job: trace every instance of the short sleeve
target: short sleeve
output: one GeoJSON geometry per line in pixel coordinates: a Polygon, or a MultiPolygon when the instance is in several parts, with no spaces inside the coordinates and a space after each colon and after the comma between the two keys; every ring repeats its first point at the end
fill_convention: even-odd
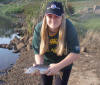
{"type": "Polygon", "coordinates": [[[40,41],[40,35],[41,23],[40,23],[38,24],[37,24],[34,30],[32,43],[32,47],[34,51],[34,54],[39,54],[40,41]]]}
{"type": "Polygon", "coordinates": [[[80,47],[78,38],[76,30],[72,23],[68,20],[67,20],[66,24],[67,22],[67,32],[65,33],[67,33],[66,37],[67,43],[67,50],[69,54],[71,52],[76,53],[80,53],[80,47]]]}

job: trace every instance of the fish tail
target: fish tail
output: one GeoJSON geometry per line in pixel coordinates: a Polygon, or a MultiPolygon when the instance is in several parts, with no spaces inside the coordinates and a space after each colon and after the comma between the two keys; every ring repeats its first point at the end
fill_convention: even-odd
{"type": "Polygon", "coordinates": [[[60,78],[62,81],[63,72],[58,72],[57,74],[60,78]]]}
{"type": "Polygon", "coordinates": [[[62,81],[63,72],[59,72],[59,76],[62,81]]]}

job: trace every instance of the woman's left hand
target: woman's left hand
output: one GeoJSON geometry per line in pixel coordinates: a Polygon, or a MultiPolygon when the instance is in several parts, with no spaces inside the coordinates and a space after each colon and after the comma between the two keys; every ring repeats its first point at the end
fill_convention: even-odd
{"type": "Polygon", "coordinates": [[[49,65],[50,67],[49,66],[48,70],[46,74],[47,76],[56,75],[59,71],[60,69],[58,65],[54,63],[55,64],[51,64],[49,65]]]}

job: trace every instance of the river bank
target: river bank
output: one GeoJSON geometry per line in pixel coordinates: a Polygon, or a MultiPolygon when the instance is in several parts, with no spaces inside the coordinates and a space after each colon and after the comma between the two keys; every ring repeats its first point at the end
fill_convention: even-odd
{"type": "MultiPolygon", "coordinates": [[[[88,35],[86,36],[92,35],[90,37],[86,37],[81,43],[81,49],[84,46],[87,50],[84,51],[86,52],[81,52],[80,55],[81,55],[79,59],[75,62],[74,63],[74,64],[70,78],[69,83],[69,85],[75,85],[73,84],[78,85],[100,85],[100,73],[99,75],[100,71],[100,61],[99,63],[100,57],[100,44],[99,46],[100,39],[98,39],[100,35],[97,33],[93,33],[95,34],[88,33],[88,35]],[[91,38],[92,36],[92,40],[91,38]]],[[[24,74],[24,68],[26,68],[30,66],[34,63],[34,53],[32,49],[29,51],[22,51],[20,52],[20,56],[16,63],[11,70],[8,71],[7,75],[4,75],[0,76],[0,80],[7,82],[3,85],[38,85],[40,83],[39,78],[39,76],[35,76],[29,75],[24,74]]]]}

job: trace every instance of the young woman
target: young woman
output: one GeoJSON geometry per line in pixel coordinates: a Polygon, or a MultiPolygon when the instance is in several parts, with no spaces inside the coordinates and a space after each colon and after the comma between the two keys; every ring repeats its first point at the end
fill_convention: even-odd
{"type": "Polygon", "coordinates": [[[70,73],[72,68],[73,62],[74,61],[79,57],[80,49],[79,42],[77,36],[77,34],[75,28],[72,24],[68,19],[65,19],[63,7],[61,2],[54,1],[50,2],[49,2],[46,8],[46,11],[42,22],[38,23],[36,27],[35,28],[34,32],[32,45],[34,50],[35,58],[36,65],[37,64],[45,64],[50,66],[47,71],[46,74],[42,75],[41,76],[41,84],[44,85],[52,85],[53,75],[55,75],[57,72],[62,71],[63,73],[62,78],[61,80],[59,76],[57,77],[55,77],[55,85],[67,85],[70,73]]]}

